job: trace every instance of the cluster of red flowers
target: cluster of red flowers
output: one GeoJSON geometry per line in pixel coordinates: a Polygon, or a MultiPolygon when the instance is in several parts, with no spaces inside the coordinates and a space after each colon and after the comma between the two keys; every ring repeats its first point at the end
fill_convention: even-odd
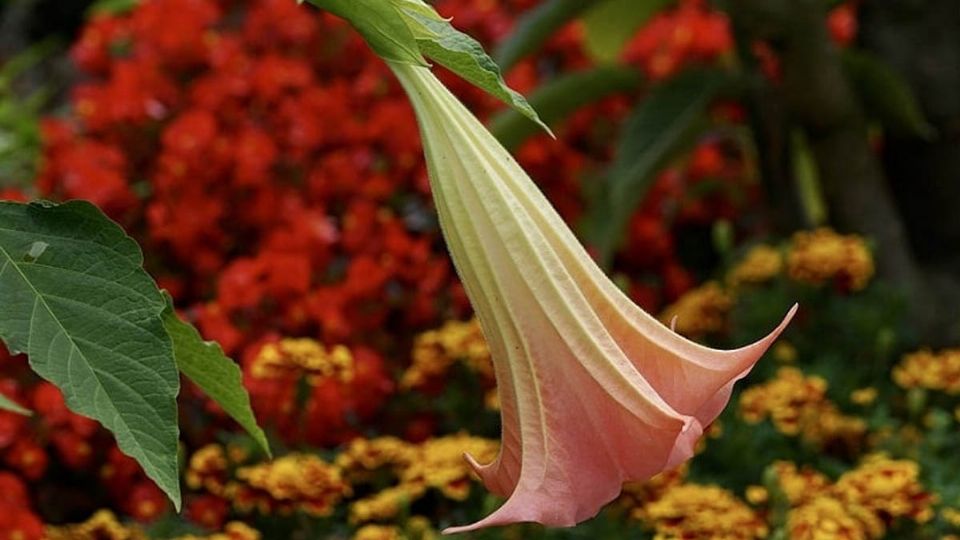
{"type": "Polygon", "coordinates": [[[675,9],[659,13],[633,38],[624,51],[624,57],[628,62],[639,65],[652,80],[659,80],[669,77],[691,62],[709,62],[732,50],[733,40],[728,19],[725,15],[711,8],[702,0],[682,0],[675,9]]]}

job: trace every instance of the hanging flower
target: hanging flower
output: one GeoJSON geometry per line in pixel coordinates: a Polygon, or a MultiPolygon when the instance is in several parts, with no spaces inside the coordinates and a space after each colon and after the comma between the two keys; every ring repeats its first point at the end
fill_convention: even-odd
{"type": "Polygon", "coordinates": [[[483,126],[426,68],[397,64],[391,65],[413,102],[420,125],[435,202],[451,255],[479,318],[493,358],[501,402],[502,444],[496,460],[483,466],[466,457],[488,488],[508,501],[489,516],[471,525],[447,529],[448,534],[516,522],[537,522],[552,526],[571,526],[589,518],[617,496],[624,481],[644,480],[691,457],[697,439],[727,404],[735,381],[745,376],[786,325],[796,309],[770,335],[754,344],[731,352],[708,349],[678,335],[633,304],[601,271],[523,170],[483,126]]]}

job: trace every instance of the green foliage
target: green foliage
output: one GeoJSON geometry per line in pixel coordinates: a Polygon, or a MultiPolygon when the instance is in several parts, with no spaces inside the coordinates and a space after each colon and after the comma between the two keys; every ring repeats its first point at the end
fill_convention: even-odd
{"type": "Polygon", "coordinates": [[[457,30],[428,6],[413,0],[394,0],[400,7],[400,12],[416,37],[416,41],[424,55],[447,68],[466,80],[496,97],[530,120],[549,132],[549,128],[541,121],[536,112],[522,95],[508,87],[502,76],[499,67],[486,53],[481,44],[468,35],[457,30]]]}
{"type": "Polygon", "coordinates": [[[427,66],[413,33],[401,16],[400,9],[396,3],[379,0],[308,0],[311,4],[330,12],[348,21],[364,38],[368,44],[379,56],[389,61],[427,66]]]}
{"type": "Polygon", "coordinates": [[[173,309],[172,300],[167,296],[167,308],[163,313],[163,323],[173,343],[173,350],[178,369],[245,429],[263,450],[270,456],[270,446],[262,429],[258,426],[251,407],[249,396],[243,386],[241,371],[235,362],[225,356],[219,344],[203,340],[195,328],[178,317],[173,309]]]}
{"type": "Polygon", "coordinates": [[[805,136],[801,130],[794,130],[791,139],[791,161],[793,168],[793,178],[796,183],[799,196],[808,223],[815,225],[820,225],[827,222],[827,212],[821,189],[819,172],[816,161],[810,149],[805,136]]]}
{"type": "Polygon", "coordinates": [[[139,462],[148,476],[162,488],[179,508],[180,494],[177,460],[177,395],[180,387],[171,341],[160,318],[167,304],[142,266],[142,254],[136,243],[89,202],[77,201],[59,205],[44,203],[0,203],[0,296],[5,304],[0,319],[0,336],[12,352],[27,352],[33,370],[60,388],[70,409],[95,419],[116,435],[119,448],[139,462]]]}
{"type": "Polygon", "coordinates": [[[0,410],[5,411],[13,412],[19,414],[27,416],[31,415],[30,411],[22,407],[18,404],[4,396],[5,395],[0,394],[0,410]]]}
{"type": "Polygon", "coordinates": [[[598,3],[583,15],[584,31],[584,45],[587,52],[595,60],[602,63],[611,63],[617,61],[625,44],[652,16],[672,3],[672,0],[647,0],[640,2],[633,0],[605,0],[598,3]]]}
{"type": "Polygon", "coordinates": [[[934,136],[933,128],[926,119],[912,90],[903,78],[879,58],[863,50],[846,50],[843,54],[843,63],[846,73],[868,114],[879,121],[887,130],[896,135],[917,137],[928,139],[934,136]]]}
{"type": "Polygon", "coordinates": [[[608,264],[621,240],[630,216],[642,200],[659,170],[676,154],[686,148],[704,123],[707,107],[725,85],[728,77],[720,71],[703,69],[688,71],[656,87],[639,105],[628,120],[603,190],[592,202],[584,228],[589,239],[596,249],[601,263],[608,264]]]}
{"type": "MultiPolygon", "coordinates": [[[[634,69],[616,66],[604,66],[561,76],[541,86],[530,97],[530,103],[539,113],[544,122],[549,124],[566,118],[575,111],[584,106],[611,95],[636,91],[642,86],[642,76],[634,69]]],[[[535,123],[516,111],[508,110],[497,115],[490,122],[490,130],[508,150],[515,149],[540,130],[539,124],[535,123]]]]}
{"type": "Polygon", "coordinates": [[[140,0],[97,0],[88,8],[87,12],[88,16],[95,16],[103,14],[116,15],[123,14],[133,10],[140,2],[140,0]]]}
{"type": "Polygon", "coordinates": [[[25,72],[48,57],[56,47],[56,43],[48,40],[34,45],[6,61],[0,69],[0,187],[7,187],[2,182],[13,181],[23,185],[34,175],[40,147],[40,137],[38,121],[41,110],[47,103],[52,93],[50,88],[42,87],[25,96],[17,92],[16,81],[25,72]]]}
{"type": "Polygon", "coordinates": [[[546,0],[519,18],[513,32],[495,50],[494,57],[503,69],[508,70],[524,57],[536,51],[542,44],[548,40],[555,31],[574,19],[592,6],[593,2],[582,0],[546,0]]]}

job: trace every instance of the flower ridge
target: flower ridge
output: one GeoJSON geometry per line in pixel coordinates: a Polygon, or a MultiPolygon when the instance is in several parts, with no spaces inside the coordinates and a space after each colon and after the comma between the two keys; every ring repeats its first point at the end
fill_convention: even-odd
{"type": "Polygon", "coordinates": [[[493,358],[501,404],[502,442],[498,457],[484,466],[466,457],[489,490],[508,499],[498,510],[471,526],[447,528],[448,533],[528,520],[554,526],[570,526],[589,518],[617,496],[624,481],[646,479],[691,457],[696,442],[727,403],[734,383],[745,375],[788,323],[796,307],[770,335],[749,346],[731,351],[715,351],[681,337],[633,304],[601,271],[549,203],[512,157],[427,68],[391,64],[412,101],[418,117],[436,206],[451,256],[476,311],[493,358]]]}

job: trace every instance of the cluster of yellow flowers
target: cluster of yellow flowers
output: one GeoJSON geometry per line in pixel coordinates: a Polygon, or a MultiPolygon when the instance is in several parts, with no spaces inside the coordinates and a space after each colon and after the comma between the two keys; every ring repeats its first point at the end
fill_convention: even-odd
{"type": "Polygon", "coordinates": [[[432,527],[428,519],[422,516],[412,516],[406,523],[404,527],[400,527],[395,525],[381,525],[371,524],[365,525],[357,530],[353,537],[353,540],[436,540],[439,536],[432,527]]]}
{"type": "Polygon", "coordinates": [[[392,437],[353,440],[331,464],[317,456],[305,454],[290,454],[272,461],[250,465],[242,465],[244,455],[232,456],[230,451],[219,445],[211,445],[201,448],[191,456],[185,476],[187,486],[195,490],[203,490],[231,501],[236,510],[242,512],[258,511],[262,514],[288,514],[296,510],[314,516],[329,516],[344,499],[353,496],[355,486],[366,486],[385,480],[382,473],[385,469],[397,483],[371,495],[352,501],[350,508],[351,521],[358,524],[395,518],[405,508],[433,488],[449,499],[464,500],[469,494],[473,474],[463,457],[465,451],[482,461],[490,461],[495,457],[499,447],[497,441],[459,434],[430,440],[415,444],[392,437]]]}
{"type": "Polygon", "coordinates": [[[738,264],[727,273],[727,283],[734,287],[749,284],[760,284],[769,281],[779,275],[784,265],[783,257],[779,249],[765,245],[760,245],[751,249],[738,264]]]}
{"type": "Polygon", "coordinates": [[[667,490],[661,498],[647,505],[646,510],[648,521],[656,531],[655,540],[662,540],[678,538],[710,538],[731,540],[765,538],[768,533],[768,526],[760,515],[728,490],[713,485],[683,484],[667,490]]]}
{"type": "Polygon", "coordinates": [[[795,234],[787,255],[787,271],[790,278],[796,281],[819,286],[831,281],[845,289],[854,291],[863,289],[874,274],[874,265],[872,255],[862,237],[855,235],[840,235],[826,227],[811,231],[803,231],[795,234]]]}
{"type": "Polygon", "coordinates": [[[737,540],[749,540],[766,537],[769,531],[763,517],[730,492],[717,486],[685,483],[686,465],[660,474],[645,483],[632,483],[625,485],[620,500],[621,505],[626,508],[631,518],[643,521],[655,531],[655,540],[684,538],[703,538],[737,540]]]}
{"type": "Polygon", "coordinates": [[[678,333],[690,337],[696,337],[721,331],[727,326],[727,316],[733,305],[733,298],[715,282],[709,282],[686,293],[672,305],[668,306],[660,316],[660,320],[665,324],[672,326],[678,333]]]}
{"type": "Polygon", "coordinates": [[[343,382],[348,382],[353,378],[354,370],[353,356],[347,346],[339,345],[328,348],[315,340],[304,338],[287,338],[275,343],[270,343],[264,346],[255,358],[251,367],[253,377],[265,379],[281,378],[293,375],[306,375],[309,383],[313,384],[325,379],[334,378],[343,382]]]}
{"type": "Polygon", "coordinates": [[[960,394],[960,349],[948,349],[936,354],[928,350],[923,350],[906,355],[893,371],[893,380],[900,386],[907,389],[918,388],[940,391],[953,395],[960,394]]]}
{"type": "Polygon", "coordinates": [[[777,430],[785,435],[801,437],[812,444],[819,446],[841,443],[847,448],[856,448],[866,433],[866,424],[862,419],[842,414],[833,402],[826,397],[827,383],[823,378],[816,376],[806,376],[798,369],[791,367],[781,367],[775,378],[765,383],[753,386],[744,391],[739,401],[740,413],[746,422],[756,424],[769,417],[777,430]]]}
{"type": "Polygon", "coordinates": [[[92,515],[87,521],[78,524],[62,526],[48,526],[45,530],[45,537],[49,540],[147,540],[147,535],[136,526],[126,526],[119,521],[114,513],[108,510],[100,510],[92,515]]]}
{"type": "MultiPolygon", "coordinates": [[[[134,525],[124,525],[119,521],[114,513],[108,510],[100,510],[83,523],[63,526],[48,526],[45,530],[45,539],[50,540],[148,540],[148,535],[138,527],[134,525]]],[[[171,540],[261,540],[260,532],[241,522],[229,522],[224,528],[223,532],[205,536],[188,535],[174,538],[171,540]]]]}
{"type": "Polygon", "coordinates": [[[493,460],[499,447],[496,441],[460,434],[425,441],[419,444],[412,444],[388,437],[378,439],[354,441],[338,458],[336,464],[341,467],[345,475],[356,483],[362,482],[371,472],[387,466],[397,480],[397,484],[382,490],[370,496],[353,502],[350,508],[350,520],[356,523],[391,519],[432,488],[441,492],[445,497],[455,500],[464,500],[469,494],[472,471],[463,458],[463,452],[469,453],[481,462],[493,460]]]}
{"type": "MultiPolygon", "coordinates": [[[[491,388],[495,382],[493,366],[489,350],[477,318],[466,321],[448,321],[442,327],[422,333],[416,337],[412,353],[412,364],[401,376],[400,385],[402,389],[422,389],[444,377],[455,362],[461,361],[471,370],[479,375],[484,384],[491,388]]],[[[495,389],[490,388],[485,399],[488,408],[499,409],[495,389]]]]}
{"type": "Polygon", "coordinates": [[[935,497],[925,491],[919,480],[919,464],[909,460],[894,460],[882,454],[866,456],[858,467],[844,474],[834,483],[815,471],[805,470],[798,472],[794,464],[779,462],[774,467],[782,490],[791,507],[787,520],[788,537],[795,540],[817,540],[831,538],[867,540],[881,538],[893,521],[903,518],[923,524],[933,518],[935,497]]]}
{"type": "Polygon", "coordinates": [[[230,522],[225,525],[223,532],[213,534],[206,536],[202,536],[188,535],[173,539],[176,540],[261,540],[261,534],[256,530],[241,522],[230,522]]]}
{"type": "Polygon", "coordinates": [[[242,511],[257,510],[264,514],[278,513],[285,514],[297,511],[313,516],[329,516],[342,498],[351,494],[351,488],[343,479],[339,469],[316,456],[305,454],[289,454],[273,461],[236,469],[237,482],[229,483],[226,489],[227,498],[233,501],[235,507],[242,511]]]}

